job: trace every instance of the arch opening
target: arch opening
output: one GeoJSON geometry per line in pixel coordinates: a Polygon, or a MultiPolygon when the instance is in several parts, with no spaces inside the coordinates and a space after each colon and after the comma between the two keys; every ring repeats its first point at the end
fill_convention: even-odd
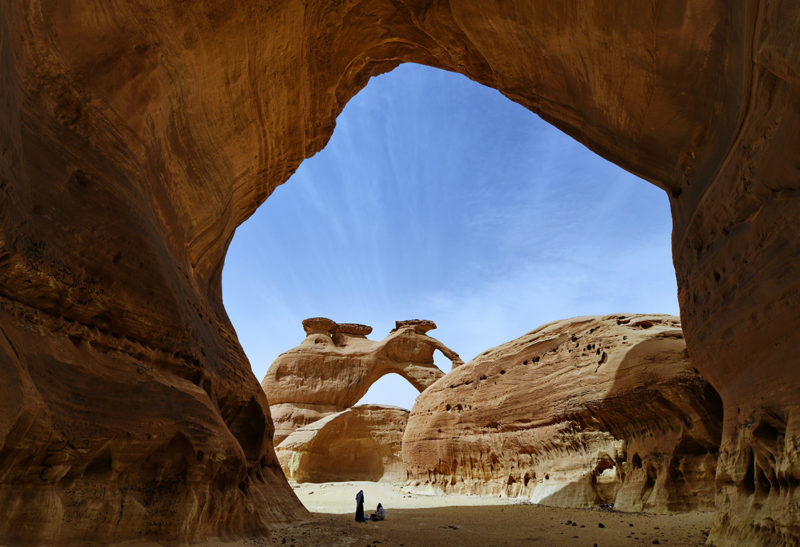
{"type": "Polygon", "coordinates": [[[357,402],[355,406],[367,404],[378,405],[382,405],[391,404],[409,410],[413,407],[413,403],[419,393],[411,384],[408,380],[395,372],[384,375],[372,384],[365,395],[357,402]]]}
{"type": "MultiPolygon", "coordinates": [[[[458,310],[449,316],[434,314],[441,331],[449,331],[447,342],[463,353],[458,344],[471,343],[467,358],[550,321],[576,316],[617,312],[678,312],[675,283],[668,242],[671,223],[664,193],[594,155],[578,143],[495,92],[456,75],[417,65],[404,65],[373,80],[345,107],[328,147],[302,165],[293,179],[266,203],[263,224],[277,234],[271,250],[258,253],[286,260],[278,272],[300,288],[308,307],[286,322],[294,331],[301,317],[321,315],[373,324],[376,311],[393,314],[382,318],[386,323],[402,316],[431,316],[415,309],[458,310]],[[310,250],[311,256],[294,256],[279,244],[310,250]],[[279,226],[299,225],[289,244],[279,226]],[[361,308],[368,313],[342,317],[341,309],[350,313],[361,308]],[[503,197],[492,200],[495,189],[503,197]],[[402,298],[392,299],[395,288],[402,298]]],[[[570,474],[541,472],[519,465],[504,476],[505,495],[528,496],[544,502],[612,504],[625,485],[628,507],[641,502],[616,464],[605,454],[573,483],[570,474]],[[547,477],[533,484],[529,476],[547,477]]],[[[654,345],[665,349],[676,336],[682,345],[678,318],[634,317],[627,313],[614,316],[617,325],[635,331],[659,332],[667,341],[654,339],[654,345]]],[[[594,371],[618,366],[620,361],[602,339],[590,338],[581,343],[573,334],[566,352],[590,356],[594,371]]],[[[535,371],[561,350],[556,342],[521,361],[535,371]]],[[[468,403],[441,405],[451,417],[478,415],[485,406],[468,403]]],[[[465,488],[459,476],[465,461],[457,459],[447,466],[449,491],[465,488]]],[[[402,400],[383,397],[368,402],[412,408],[416,391],[402,400]]],[[[624,423],[604,441],[609,452],[626,436],[624,423]]],[[[517,373],[514,362],[495,371],[491,385],[517,373]]],[[[285,462],[293,437],[281,437],[278,451],[285,462]]],[[[613,423],[620,414],[611,408],[598,420],[613,423]]],[[[506,418],[489,424],[499,433],[508,425],[506,418]]],[[[289,412],[282,407],[272,412],[279,424],[289,412]]],[[[701,480],[713,475],[715,451],[708,467],[701,480]]],[[[502,465],[489,465],[486,484],[502,465]]],[[[274,285],[271,296],[291,294],[274,285]]],[[[296,306],[287,300],[278,308],[293,311],[296,306]]],[[[235,238],[230,252],[246,248],[235,238]]],[[[249,239],[262,241],[268,229],[249,239]]],[[[632,343],[620,335],[619,348],[632,343]]]]}
{"type": "MultiPolygon", "coordinates": [[[[669,248],[670,217],[664,193],[611,164],[496,91],[455,74],[420,65],[406,64],[374,79],[348,103],[326,148],[304,163],[237,232],[229,248],[223,275],[223,301],[259,380],[275,357],[297,339],[297,324],[306,317],[325,315],[338,320],[368,322],[376,333],[387,332],[395,319],[421,316],[438,320],[435,335],[467,359],[548,321],[579,315],[631,311],[678,312],[674,274],[669,248]]],[[[445,372],[450,368],[437,352],[436,362],[445,372]]],[[[406,407],[409,402],[385,402],[406,407]]]]}

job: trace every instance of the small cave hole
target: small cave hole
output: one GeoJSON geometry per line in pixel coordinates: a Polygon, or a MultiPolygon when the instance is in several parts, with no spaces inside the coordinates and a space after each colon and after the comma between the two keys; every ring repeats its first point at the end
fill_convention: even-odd
{"type": "Polygon", "coordinates": [[[754,455],[752,448],[749,453],[748,459],[748,463],[744,478],[744,487],[746,492],[750,494],[755,493],[755,478],[754,455]]]}
{"type": "Polygon", "coordinates": [[[641,469],[642,467],[642,461],[638,453],[635,453],[632,458],[632,465],[634,469],[641,469]]]}
{"type": "Polygon", "coordinates": [[[775,444],[782,435],[782,434],[776,427],[763,421],[762,420],[752,433],[752,435],[756,438],[768,444],[775,444]]]}

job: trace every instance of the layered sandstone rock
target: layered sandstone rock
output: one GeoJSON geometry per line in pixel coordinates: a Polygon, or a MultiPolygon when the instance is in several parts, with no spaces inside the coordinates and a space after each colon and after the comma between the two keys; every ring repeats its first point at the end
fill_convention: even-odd
{"type": "Polygon", "coordinates": [[[290,491],[277,482],[267,407],[222,307],[220,277],[226,249],[234,231],[302,162],[324,146],[345,103],[373,76],[408,60],[459,72],[534,111],[607,158],[668,192],[674,220],[673,245],[684,331],[694,364],[720,393],[726,409],[718,471],[718,519],[710,539],[718,544],[746,541],[799,541],[800,395],[796,350],[800,320],[799,229],[800,42],[796,29],[800,6],[789,0],[639,3],[502,0],[478,2],[343,1],[242,2],[146,0],[116,3],[40,0],[2,3],[0,13],[0,373],[0,539],[108,541],[139,537],[177,538],[268,529],[271,520],[298,513],[290,491]],[[184,479],[182,465],[154,473],[146,456],[167,447],[156,428],[186,436],[193,451],[219,455],[245,482],[184,479]],[[79,471],[107,461],[104,446],[112,447],[112,470],[124,463],[114,482],[79,471]],[[54,462],[71,467],[68,472],[41,473],[54,462]],[[191,498],[193,510],[169,512],[191,498]],[[120,492],[146,492],[131,503],[120,492]],[[208,412],[198,420],[192,400],[208,412]]]}
{"type": "Polygon", "coordinates": [[[714,508],[715,471],[722,423],[722,404],[717,394],[690,365],[678,318],[658,315],[617,315],[601,317],[583,317],[551,323],[484,353],[439,380],[416,400],[403,442],[403,458],[411,485],[448,492],[524,496],[538,503],[576,507],[612,504],[618,509],[658,511],[714,508]]]}
{"type": "Polygon", "coordinates": [[[379,405],[361,405],[333,414],[297,429],[276,447],[278,458],[287,477],[298,482],[389,481],[403,481],[405,476],[401,453],[401,444],[410,411],[396,407],[379,405]]]}
{"type": "Polygon", "coordinates": [[[396,373],[407,379],[420,392],[444,375],[434,363],[433,353],[438,350],[452,360],[454,368],[462,363],[458,355],[439,341],[424,333],[437,327],[432,321],[422,320],[398,321],[394,330],[383,340],[375,341],[365,338],[372,331],[371,327],[355,324],[338,324],[328,318],[310,318],[302,322],[307,336],[299,346],[281,354],[271,365],[262,381],[262,386],[270,402],[270,410],[275,425],[274,442],[278,445],[297,428],[311,423],[331,414],[343,411],[353,406],[365,395],[372,384],[386,374],[396,373]]]}

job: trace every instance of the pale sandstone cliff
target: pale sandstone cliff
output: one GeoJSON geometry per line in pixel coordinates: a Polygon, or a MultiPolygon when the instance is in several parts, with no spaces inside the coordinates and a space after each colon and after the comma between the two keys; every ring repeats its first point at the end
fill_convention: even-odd
{"type": "Polygon", "coordinates": [[[227,245],[236,229],[302,162],[324,146],[345,103],[373,76],[408,61],[456,71],[493,88],[561,128],[599,154],[666,190],[674,222],[673,247],[683,327],[694,364],[719,392],[726,408],[717,479],[717,520],[710,539],[716,543],[800,541],[800,376],[796,351],[800,318],[800,181],[800,39],[797,30],[800,6],[791,0],[674,2],[489,0],[480,2],[342,1],[241,2],[150,0],[107,2],[36,0],[0,3],[0,500],[0,541],[120,541],[133,538],[179,539],[266,531],[275,520],[295,518],[302,511],[282,478],[273,452],[268,407],[223,308],[220,281],[227,245]],[[179,465],[154,468],[149,461],[182,452],[179,465]],[[204,458],[222,463],[223,477],[205,471],[204,458]]]}
{"type": "Polygon", "coordinates": [[[307,336],[299,346],[281,354],[271,365],[262,381],[262,386],[270,402],[270,410],[275,427],[274,442],[279,444],[298,427],[309,424],[329,415],[352,407],[365,395],[372,384],[386,374],[396,373],[407,379],[417,390],[421,391],[444,375],[434,363],[433,353],[438,349],[453,361],[453,367],[462,363],[457,354],[435,339],[424,333],[437,327],[432,321],[414,320],[396,322],[396,328],[382,341],[367,340],[371,327],[354,324],[338,324],[328,318],[310,318],[302,322],[307,336]]]}
{"type": "Polygon", "coordinates": [[[298,428],[276,447],[276,453],[287,478],[300,482],[385,481],[403,481],[405,476],[401,453],[401,444],[410,411],[396,407],[380,405],[360,405],[328,416],[308,425],[298,428]]]}
{"type": "Polygon", "coordinates": [[[403,458],[409,482],[414,486],[451,492],[519,496],[544,504],[578,507],[612,504],[619,510],[675,511],[713,508],[715,471],[722,421],[722,405],[718,396],[690,365],[678,318],[660,315],[614,315],[602,317],[584,317],[554,322],[484,353],[444,377],[421,394],[413,408],[403,442],[403,458]]]}

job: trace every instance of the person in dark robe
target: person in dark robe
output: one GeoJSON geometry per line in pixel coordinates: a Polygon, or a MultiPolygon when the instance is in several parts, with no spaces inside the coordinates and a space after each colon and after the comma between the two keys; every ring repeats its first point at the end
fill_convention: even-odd
{"type": "Polygon", "coordinates": [[[374,521],[378,521],[386,519],[385,518],[385,511],[381,503],[380,502],[377,506],[376,512],[375,513],[371,515],[370,520],[374,521]]]}
{"type": "Polygon", "coordinates": [[[357,493],[356,498],[357,506],[355,516],[355,520],[358,522],[365,522],[364,515],[364,494],[362,489],[357,493]]]}

